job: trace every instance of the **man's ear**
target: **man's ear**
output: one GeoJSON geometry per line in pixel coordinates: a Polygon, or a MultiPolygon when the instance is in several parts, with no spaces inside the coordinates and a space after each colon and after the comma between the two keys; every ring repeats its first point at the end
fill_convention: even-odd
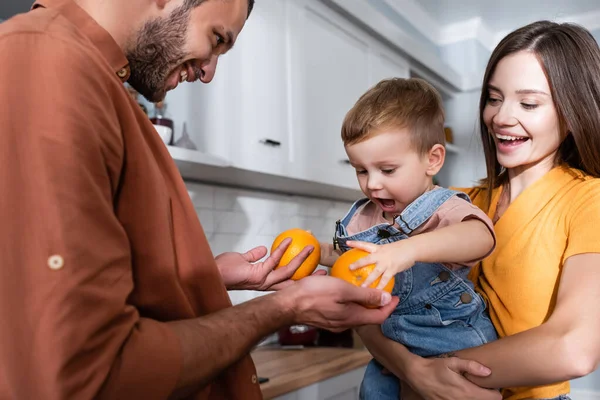
{"type": "Polygon", "coordinates": [[[436,144],[429,150],[428,155],[428,167],[426,171],[427,175],[432,177],[436,175],[441,169],[444,163],[446,151],[444,146],[440,144],[436,144]]]}

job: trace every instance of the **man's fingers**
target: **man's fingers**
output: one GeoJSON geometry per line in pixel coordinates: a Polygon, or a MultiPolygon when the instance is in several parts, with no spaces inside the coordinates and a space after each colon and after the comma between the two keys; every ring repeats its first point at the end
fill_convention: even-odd
{"type": "Polygon", "coordinates": [[[474,376],[481,377],[485,377],[490,375],[492,370],[475,361],[471,360],[465,360],[455,357],[450,361],[449,368],[458,373],[462,375],[466,373],[474,376]]]}
{"type": "Polygon", "coordinates": [[[296,270],[314,250],[314,246],[308,246],[304,247],[288,264],[288,266],[292,266],[294,270],[296,270]]]}
{"type": "Polygon", "coordinates": [[[345,290],[343,290],[342,295],[341,302],[347,303],[350,302],[355,302],[367,307],[379,307],[387,305],[392,301],[392,297],[389,293],[376,289],[359,287],[348,284],[344,286],[345,290]]]}
{"type": "Polygon", "coordinates": [[[314,246],[306,246],[303,250],[294,257],[288,264],[277,269],[273,270],[278,264],[271,256],[263,263],[262,268],[266,269],[270,275],[265,283],[268,287],[283,280],[291,278],[291,277],[306,258],[314,250],[314,246]]]}
{"type": "Polygon", "coordinates": [[[291,238],[285,238],[275,250],[270,254],[270,258],[275,259],[276,261],[276,266],[279,262],[279,261],[290,244],[291,244],[292,240],[291,238]]]}
{"type": "Polygon", "coordinates": [[[248,262],[253,263],[260,260],[261,259],[267,254],[267,250],[266,247],[262,246],[258,246],[250,250],[245,253],[241,254],[244,259],[248,262]]]}
{"type": "Polygon", "coordinates": [[[366,309],[360,306],[354,306],[357,307],[356,311],[352,313],[352,319],[348,322],[348,326],[375,325],[379,325],[393,312],[399,301],[398,297],[393,297],[384,292],[387,297],[390,297],[389,303],[378,308],[374,308],[366,309]]]}

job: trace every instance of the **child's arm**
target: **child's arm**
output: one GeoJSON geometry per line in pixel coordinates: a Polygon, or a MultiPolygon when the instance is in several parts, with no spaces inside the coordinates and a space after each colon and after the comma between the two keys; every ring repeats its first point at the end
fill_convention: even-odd
{"type": "Polygon", "coordinates": [[[333,244],[329,243],[320,242],[321,253],[320,260],[320,265],[327,267],[332,267],[337,259],[341,255],[341,251],[338,249],[334,251],[333,244]]]}
{"type": "Polygon", "coordinates": [[[489,254],[495,245],[494,237],[485,223],[478,219],[471,219],[414,236],[404,240],[382,245],[378,245],[370,243],[351,241],[347,242],[348,246],[362,249],[372,254],[352,264],[349,268],[353,270],[372,264],[376,264],[376,268],[367,278],[362,286],[368,286],[381,276],[377,289],[382,289],[396,273],[409,269],[417,262],[436,263],[465,263],[483,258],[489,254]]]}

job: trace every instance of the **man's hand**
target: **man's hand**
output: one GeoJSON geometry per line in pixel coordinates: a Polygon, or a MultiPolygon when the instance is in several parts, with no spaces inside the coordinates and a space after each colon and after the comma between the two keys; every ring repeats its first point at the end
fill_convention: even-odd
{"type": "Polygon", "coordinates": [[[287,302],[287,306],[294,310],[296,323],[306,324],[333,331],[339,331],[366,324],[381,324],[391,313],[398,303],[398,298],[380,290],[358,287],[337,278],[326,276],[312,276],[299,280],[293,285],[279,292],[278,295],[285,295],[287,302]]]}
{"type": "MultiPolygon", "coordinates": [[[[291,239],[287,238],[281,244],[264,262],[257,262],[267,254],[267,247],[261,246],[252,249],[245,253],[229,252],[218,255],[215,259],[225,285],[228,290],[256,290],[260,291],[275,290],[279,290],[294,283],[290,278],[296,270],[314,249],[312,246],[307,246],[287,265],[274,270],[278,264],[283,254],[291,242],[291,239]]],[[[317,271],[314,275],[325,275],[326,271],[317,271]]]]}
{"type": "Polygon", "coordinates": [[[368,265],[375,264],[375,268],[362,284],[363,287],[367,287],[381,277],[381,279],[377,286],[377,289],[383,289],[387,284],[396,274],[412,267],[416,261],[416,256],[410,243],[410,239],[406,239],[391,243],[380,245],[366,242],[354,241],[347,241],[349,247],[357,248],[372,253],[350,265],[350,270],[354,270],[359,269],[368,265]]]}

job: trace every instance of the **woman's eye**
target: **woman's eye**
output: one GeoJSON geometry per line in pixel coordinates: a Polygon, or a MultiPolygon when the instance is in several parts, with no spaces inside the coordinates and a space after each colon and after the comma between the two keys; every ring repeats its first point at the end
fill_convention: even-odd
{"type": "Polygon", "coordinates": [[[487,102],[490,105],[498,105],[501,101],[500,99],[496,98],[488,97],[487,102]]]}
{"type": "Polygon", "coordinates": [[[385,174],[389,174],[387,175],[394,173],[396,169],[384,169],[380,170],[385,174]]]}
{"type": "Polygon", "coordinates": [[[527,110],[532,110],[537,108],[538,106],[537,104],[521,103],[522,107],[527,110]]]}
{"type": "Polygon", "coordinates": [[[364,175],[368,172],[365,170],[356,170],[356,174],[359,175],[364,175]]]}
{"type": "Polygon", "coordinates": [[[217,47],[225,42],[223,36],[217,33],[215,33],[216,45],[217,47]]]}

